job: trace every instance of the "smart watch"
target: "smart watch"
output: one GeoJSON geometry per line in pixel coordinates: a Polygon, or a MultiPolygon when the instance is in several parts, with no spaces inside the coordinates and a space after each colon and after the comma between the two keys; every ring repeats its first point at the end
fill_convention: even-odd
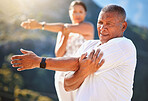
{"type": "Polygon", "coordinates": [[[41,25],[42,23],[42,30],[45,30],[45,26],[46,22],[42,22],[41,25]]]}
{"type": "Polygon", "coordinates": [[[46,67],[46,62],[45,64],[46,58],[42,58],[41,62],[40,63],[40,68],[41,68],[45,69],[46,67]]]}

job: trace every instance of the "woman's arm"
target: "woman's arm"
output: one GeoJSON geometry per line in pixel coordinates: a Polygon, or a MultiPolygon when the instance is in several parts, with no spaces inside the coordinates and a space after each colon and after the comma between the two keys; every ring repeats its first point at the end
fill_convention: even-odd
{"type": "Polygon", "coordinates": [[[94,28],[93,24],[86,22],[82,22],[84,23],[76,24],[64,24],[64,25],[68,30],[70,32],[77,33],[81,34],[84,38],[88,40],[92,40],[94,37],[94,28]]]}
{"type": "MultiPolygon", "coordinates": [[[[62,31],[65,26],[68,30],[70,34],[70,32],[77,33],[78,33],[84,36],[85,39],[90,40],[94,38],[94,27],[91,23],[85,22],[78,24],[72,24],[56,23],[44,23],[44,30],[50,31],[53,32],[57,32],[62,31]]],[[[28,20],[21,23],[21,26],[26,29],[41,29],[43,28],[42,24],[43,26],[43,22],[38,22],[34,19],[28,19],[28,20]]]]}
{"type": "Polygon", "coordinates": [[[55,52],[56,57],[62,57],[66,52],[67,41],[69,36],[69,34],[65,29],[64,27],[63,31],[58,33],[57,39],[56,43],[55,52]],[[63,35],[63,33],[64,33],[64,34],[63,35]]]}
{"type": "Polygon", "coordinates": [[[21,23],[21,26],[26,29],[42,29],[43,27],[42,25],[44,24],[44,30],[50,31],[53,32],[57,32],[62,31],[63,27],[64,29],[64,24],[62,23],[50,23],[38,22],[34,19],[28,19],[28,20],[21,23]]]}
{"type": "Polygon", "coordinates": [[[56,45],[55,52],[56,56],[59,57],[63,56],[66,52],[66,48],[67,44],[68,36],[70,32],[77,33],[78,33],[84,36],[84,38],[88,40],[93,39],[94,36],[92,26],[94,26],[89,24],[91,23],[83,23],[75,25],[73,24],[65,24],[62,32],[60,33],[58,33],[56,45]]]}

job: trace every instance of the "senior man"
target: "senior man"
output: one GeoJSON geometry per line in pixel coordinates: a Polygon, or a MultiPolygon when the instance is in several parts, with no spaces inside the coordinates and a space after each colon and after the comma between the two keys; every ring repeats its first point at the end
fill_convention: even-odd
{"type": "MultiPolygon", "coordinates": [[[[75,97],[75,101],[130,101],[132,97],[133,91],[132,92],[133,85],[134,73],[136,65],[136,49],[134,45],[131,40],[124,37],[123,34],[127,27],[126,16],[125,10],[120,6],[114,5],[106,5],[101,11],[98,17],[98,22],[97,26],[99,38],[101,40],[94,40],[86,41],[80,48],[75,55],[78,58],[61,58],[59,59],[55,58],[51,58],[45,59],[43,58],[41,63],[45,63],[46,59],[47,69],[56,70],[76,71],[74,73],[74,74],[67,75],[65,78],[64,82],[64,86],[66,91],[76,90],[77,88],[77,93],[75,97]],[[96,49],[100,49],[103,53],[103,58],[101,51],[96,49]],[[103,59],[101,61],[101,56],[103,59]],[[97,55],[100,54],[99,56],[97,55]],[[52,64],[55,63],[57,64],[52,64]]],[[[32,52],[28,52],[27,54],[20,56],[13,56],[12,59],[12,63],[14,67],[22,67],[18,69],[20,70],[29,69],[32,67],[40,66],[39,65],[41,58],[37,56],[32,52]],[[24,62],[28,60],[33,62],[24,62]],[[27,63],[32,66],[28,66],[27,65],[27,64],[25,63],[27,63]]],[[[24,54],[27,51],[23,51],[24,54]]]]}
{"type": "MultiPolygon", "coordinates": [[[[132,97],[133,92],[132,88],[133,88],[134,73],[137,59],[136,58],[136,49],[134,45],[131,40],[124,37],[123,34],[127,27],[126,16],[125,10],[120,6],[114,5],[106,5],[101,11],[98,17],[98,21],[97,26],[99,38],[101,40],[93,40],[85,42],[78,51],[77,54],[79,55],[83,53],[88,52],[94,49],[100,48],[103,53],[103,58],[105,59],[105,63],[93,74],[90,75],[86,77],[84,81],[81,82],[77,80],[77,75],[79,75],[78,71],[74,73],[74,74],[67,78],[66,77],[64,82],[65,82],[64,86],[67,91],[78,89],[76,97],[76,101],[130,101],[132,97]],[[80,87],[77,85],[81,84],[82,83],[80,87]]],[[[84,67],[88,65],[82,64],[79,66],[84,65],[81,67],[84,67]]]]}

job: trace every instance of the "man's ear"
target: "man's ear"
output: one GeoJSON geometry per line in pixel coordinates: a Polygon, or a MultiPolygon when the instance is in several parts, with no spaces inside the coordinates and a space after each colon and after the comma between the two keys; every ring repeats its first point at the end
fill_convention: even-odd
{"type": "Polygon", "coordinates": [[[122,31],[124,32],[126,30],[127,26],[127,22],[125,20],[122,24],[122,31]]]}

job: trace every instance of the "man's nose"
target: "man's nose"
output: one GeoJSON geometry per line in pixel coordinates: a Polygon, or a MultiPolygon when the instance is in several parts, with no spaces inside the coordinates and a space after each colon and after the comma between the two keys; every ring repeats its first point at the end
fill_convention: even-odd
{"type": "Polygon", "coordinates": [[[103,32],[101,31],[106,31],[107,27],[102,24],[102,25],[97,26],[98,31],[103,32]]]}
{"type": "Polygon", "coordinates": [[[107,29],[107,26],[103,24],[102,25],[101,24],[99,28],[102,32],[103,31],[107,29]]]}
{"type": "Polygon", "coordinates": [[[101,30],[106,29],[106,27],[103,23],[101,26],[100,24],[100,28],[101,30]]]}

